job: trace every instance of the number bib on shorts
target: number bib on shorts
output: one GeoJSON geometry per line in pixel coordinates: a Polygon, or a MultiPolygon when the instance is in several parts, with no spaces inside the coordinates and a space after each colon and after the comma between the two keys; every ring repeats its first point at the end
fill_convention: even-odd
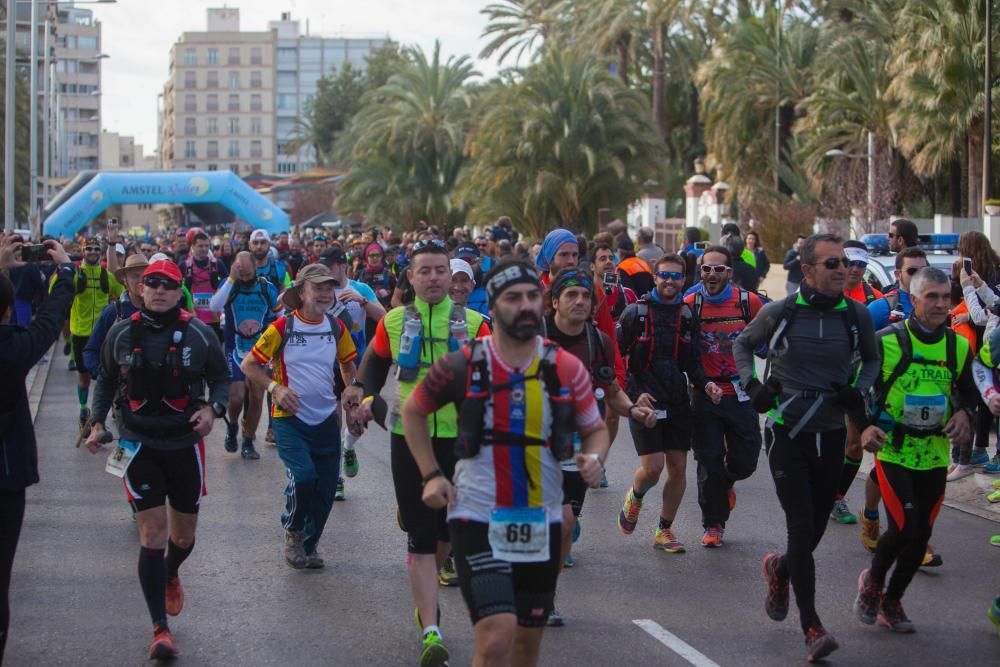
{"type": "Polygon", "coordinates": [[[107,460],[105,471],[117,477],[123,478],[130,464],[141,447],[141,443],[120,439],[118,444],[111,452],[107,460]]]}
{"type": "Polygon", "coordinates": [[[903,423],[907,426],[922,429],[931,429],[941,425],[947,410],[948,402],[946,396],[940,394],[934,395],[909,395],[905,395],[903,410],[903,423]]]}
{"type": "Polygon", "coordinates": [[[489,526],[489,539],[494,558],[510,562],[543,562],[549,560],[549,531],[544,508],[504,508],[492,510],[489,526]]]}

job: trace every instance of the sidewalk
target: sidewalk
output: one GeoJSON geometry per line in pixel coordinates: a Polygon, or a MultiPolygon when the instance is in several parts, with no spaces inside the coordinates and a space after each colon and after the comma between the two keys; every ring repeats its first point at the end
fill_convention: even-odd
{"type": "Polygon", "coordinates": [[[46,354],[29,372],[26,378],[26,385],[32,421],[36,419],[38,412],[38,408],[48,377],[52,365],[66,359],[61,354],[56,358],[56,349],[61,343],[57,341],[46,354]]]}

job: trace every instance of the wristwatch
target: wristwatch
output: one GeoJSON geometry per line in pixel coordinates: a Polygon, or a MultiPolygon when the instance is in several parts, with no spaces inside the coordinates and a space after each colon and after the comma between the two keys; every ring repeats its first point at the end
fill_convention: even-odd
{"type": "Polygon", "coordinates": [[[356,378],[354,378],[350,384],[351,387],[356,387],[363,388],[364,386],[363,382],[360,381],[356,378]]]}
{"type": "Polygon", "coordinates": [[[217,418],[223,417],[226,413],[226,407],[222,404],[218,402],[211,403],[211,405],[213,412],[217,418]]]}

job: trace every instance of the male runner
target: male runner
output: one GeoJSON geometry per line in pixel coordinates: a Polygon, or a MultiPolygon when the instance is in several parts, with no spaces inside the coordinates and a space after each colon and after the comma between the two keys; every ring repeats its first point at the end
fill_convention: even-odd
{"type": "Polygon", "coordinates": [[[313,264],[302,268],[293,287],[283,292],[282,303],[293,313],[279,318],[269,325],[242,363],[241,368],[250,383],[272,395],[274,399],[273,412],[277,451],[287,471],[286,508],[282,516],[285,531],[284,558],[291,567],[317,569],[325,566],[317,547],[333,504],[340,463],[340,427],[334,385],[334,367],[338,366],[345,382],[354,382],[356,349],[348,331],[339,320],[327,312],[335,303],[334,288],[336,281],[323,264],[313,264]],[[274,381],[264,367],[274,361],[274,381]]]}
{"type": "MultiPolygon", "coordinates": [[[[448,295],[451,279],[449,259],[443,243],[435,238],[414,243],[407,277],[416,295],[411,305],[393,308],[380,321],[360,367],[364,388],[348,387],[344,393],[344,403],[361,404],[356,421],[370,421],[372,403],[383,387],[392,363],[396,363],[400,402],[389,419],[392,474],[400,519],[408,535],[408,573],[416,607],[416,618],[423,634],[422,666],[443,665],[448,655],[437,623],[439,571],[450,551],[447,520],[443,509],[432,509],[421,502],[422,485],[420,472],[407,444],[403,425],[398,416],[400,407],[433,362],[470,340],[489,333],[482,316],[472,310],[454,305],[448,295]]],[[[447,406],[427,418],[437,459],[449,480],[454,466],[454,440],[458,433],[455,407],[447,406]]]]}
{"type": "Polygon", "coordinates": [[[118,300],[105,307],[94,327],[83,352],[83,363],[92,377],[97,377],[100,368],[102,347],[113,324],[122,319],[126,319],[142,307],[142,275],[149,263],[144,255],[136,254],[129,257],[124,266],[115,270],[113,274],[127,288],[118,300]]]}
{"type": "Polygon", "coordinates": [[[732,351],[735,340],[763,306],[758,295],[731,284],[733,256],[723,246],[713,246],[703,251],[700,268],[701,281],[695,292],[683,299],[693,316],[695,339],[705,377],[721,389],[722,399],[717,403],[698,393],[693,399],[693,448],[698,467],[698,496],[704,530],[702,546],[712,548],[721,547],[726,524],[736,501],[734,483],[751,476],[756,469],[761,442],[758,416],[741,384],[732,351]]]}
{"type": "Polygon", "coordinates": [[[627,307],[618,323],[618,342],[628,361],[628,382],[626,391],[635,405],[654,409],[658,423],[650,430],[630,415],[629,426],[640,462],[618,518],[618,526],[623,534],[630,535],[635,530],[645,495],[656,485],[665,467],[668,475],[662,494],[662,505],[653,543],[654,548],[669,553],[682,553],[686,550],[671,528],[685,490],[687,453],[691,446],[692,420],[688,387],[690,382],[717,404],[722,399],[722,390],[715,382],[707,380],[700,364],[697,346],[692,344],[693,320],[691,309],[681,301],[685,264],[681,257],[669,253],[656,262],[655,289],[638,302],[627,307]]]}
{"type": "Polygon", "coordinates": [[[909,284],[913,308],[911,317],[878,333],[882,359],[880,376],[875,386],[877,395],[876,422],[861,433],[865,449],[876,452],[876,469],[889,520],[887,531],[879,538],[870,568],[861,572],[853,611],[864,624],[879,623],[898,633],[912,633],[916,629],[901,606],[901,598],[924,557],[937,515],[944,498],[950,443],[968,442],[979,396],[972,378],[969,342],[947,326],[951,302],[951,281],[946,273],[929,266],[917,272],[909,284]],[[890,579],[888,571],[895,565],[890,579]]]}
{"type": "Polygon", "coordinates": [[[234,454],[237,450],[237,431],[242,426],[242,437],[239,442],[241,457],[246,460],[258,460],[260,456],[255,447],[254,441],[262,410],[264,390],[246,381],[241,365],[265,329],[281,312],[277,287],[255,272],[253,258],[249,252],[241,251],[234,259],[231,272],[209,302],[209,308],[215,313],[224,313],[225,319],[224,339],[226,356],[232,380],[227,409],[229,417],[224,445],[225,450],[234,454]]]}
{"type": "Polygon", "coordinates": [[[848,261],[839,236],[819,233],[804,240],[800,253],[805,278],[797,293],[766,305],[737,338],[733,351],[741,381],[758,413],[769,413],[765,434],[765,445],[776,491],[787,521],[787,549],[784,555],[768,553],[762,567],[769,588],[765,608],[769,617],[779,622],[787,616],[789,580],[794,588],[809,661],[820,660],[840,646],[824,628],[815,609],[815,566],[812,554],[822,538],[835,498],[843,464],[846,436],[845,411],[859,429],[868,425],[863,397],[878,374],[879,356],[868,310],[862,305],[843,296],[848,261]],[[764,345],[770,346],[764,375],[757,379],[753,351],[764,345]],[[860,371],[854,373],[856,355],[860,355],[860,371]]]}
{"type": "Polygon", "coordinates": [[[562,496],[560,462],[573,458],[586,485],[597,485],[609,444],[586,369],[576,357],[541,338],[542,288],[533,267],[521,260],[498,264],[485,278],[496,333],[438,359],[403,406],[403,419],[409,445],[424,486],[421,499],[432,508],[448,511],[461,587],[474,627],[475,645],[474,666],[503,665],[536,666],[544,627],[552,606],[561,561],[560,534],[562,496]],[[429,421],[443,409],[459,409],[459,435],[454,454],[459,455],[452,488],[432,440],[429,421]],[[573,431],[580,434],[581,451],[574,455],[573,431]]]}
{"type": "Polygon", "coordinates": [[[228,370],[219,340],[210,328],[180,308],[182,275],[174,262],[158,261],[147,267],[143,273],[142,310],[113,326],[102,350],[102,362],[94,397],[93,426],[86,447],[95,454],[103,448],[104,422],[114,402],[120,441],[108,464],[123,479],[127,495],[136,513],[140,544],[138,576],[155,631],[148,653],[150,660],[175,658],[179,650],[167,624],[167,615],[179,615],[185,598],[177,570],[193,549],[200,500],[204,493],[204,437],[210,433],[215,418],[223,416],[229,387],[228,370]],[[208,400],[203,400],[205,383],[208,387],[208,400]]]}

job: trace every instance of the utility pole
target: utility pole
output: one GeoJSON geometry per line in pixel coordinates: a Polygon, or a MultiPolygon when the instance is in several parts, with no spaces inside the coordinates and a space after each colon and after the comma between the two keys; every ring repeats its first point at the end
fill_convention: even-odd
{"type": "Polygon", "coordinates": [[[38,41],[37,37],[39,0],[31,0],[30,26],[31,30],[29,42],[30,46],[29,101],[29,175],[30,179],[29,190],[30,195],[29,214],[29,219],[33,225],[38,208],[38,107],[38,80],[37,53],[38,41]]]}
{"type": "Polygon", "coordinates": [[[982,193],[984,201],[991,196],[990,188],[992,180],[992,108],[991,96],[992,80],[992,0],[985,0],[986,5],[985,60],[985,72],[984,81],[985,97],[984,120],[983,175],[982,193]]]}
{"type": "Polygon", "coordinates": [[[5,83],[4,172],[4,230],[11,233],[16,227],[14,214],[15,208],[15,118],[16,104],[15,93],[16,85],[15,62],[16,18],[16,0],[7,0],[5,56],[6,54],[5,70],[6,74],[5,83]]]}

